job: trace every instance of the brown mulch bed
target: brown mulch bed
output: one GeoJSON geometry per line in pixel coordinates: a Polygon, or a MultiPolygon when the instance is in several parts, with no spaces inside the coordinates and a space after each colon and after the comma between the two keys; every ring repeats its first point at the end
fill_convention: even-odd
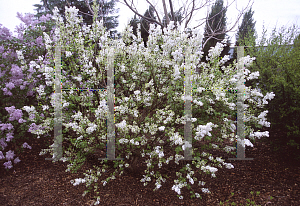
{"type": "MultiPolygon", "coordinates": [[[[229,200],[228,204],[234,202],[238,205],[246,205],[246,199],[252,199],[251,191],[260,191],[260,195],[254,198],[256,205],[282,205],[286,206],[291,205],[300,205],[300,167],[299,162],[292,158],[291,149],[282,147],[283,151],[273,151],[274,146],[270,145],[270,140],[283,135],[281,132],[270,131],[270,137],[258,141],[254,144],[254,148],[246,147],[246,157],[255,159],[251,161],[240,161],[226,160],[234,155],[222,155],[226,161],[232,163],[235,168],[230,170],[225,168],[218,168],[216,174],[217,178],[211,178],[210,175],[197,175],[198,179],[192,188],[202,196],[202,199],[197,198],[191,199],[189,191],[186,187],[181,190],[185,199],[180,200],[175,191],[171,190],[176,174],[170,169],[167,173],[170,177],[162,186],[158,191],[152,191],[155,187],[155,182],[153,177],[151,183],[145,187],[140,180],[144,173],[125,173],[121,176],[117,175],[115,180],[111,180],[106,186],[102,186],[99,180],[100,187],[99,191],[101,196],[100,205],[138,205],[142,206],[159,205],[217,205],[221,201],[229,200]],[[205,187],[210,189],[211,194],[206,194],[202,193],[198,185],[198,181],[206,181],[205,187]],[[270,200],[270,196],[275,198],[270,200]],[[230,195],[233,191],[234,195],[230,195]]],[[[0,174],[0,205],[6,206],[13,205],[27,206],[36,205],[92,205],[94,201],[93,197],[95,192],[89,193],[83,197],[82,195],[86,188],[83,184],[74,187],[69,181],[76,178],[84,177],[81,171],[85,171],[86,164],[78,173],[65,172],[67,163],[59,162],[53,163],[44,159],[51,156],[49,155],[38,156],[41,148],[47,148],[45,138],[36,139],[31,136],[28,144],[32,146],[32,150],[26,149],[25,152],[18,155],[21,161],[13,168],[7,172],[4,168],[1,161],[0,174]]],[[[108,176],[106,172],[103,178],[108,176]]]]}

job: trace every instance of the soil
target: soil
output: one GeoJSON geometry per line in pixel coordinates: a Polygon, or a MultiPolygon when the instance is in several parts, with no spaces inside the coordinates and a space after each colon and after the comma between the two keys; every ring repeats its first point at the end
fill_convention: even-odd
{"type": "MultiPolygon", "coordinates": [[[[185,187],[181,190],[184,197],[181,201],[177,196],[177,192],[171,190],[174,179],[178,179],[174,171],[179,171],[180,167],[176,164],[170,165],[169,170],[164,170],[164,174],[167,174],[170,178],[156,191],[152,191],[155,187],[155,182],[154,177],[146,188],[140,180],[143,176],[144,172],[127,172],[120,176],[116,175],[116,179],[112,180],[103,186],[100,181],[109,176],[106,172],[98,181],[100,186],[98,190],[101,197],[99,205],[138,205],[142,206],[163,205],[207,205],[219,205],[220,201],[230,200],[227,205],[234,202],[238,205],[246,205],[246,199],[254,200],[257,205],[279,205],[283,206],[296,205],[300,205],[300,168],[299,159],[295,160],[295,153],[300,151],[287,146],[283,143],[278,141],[284,139],[284,134],[279,131],[270,131],[270,137],[266,137],[254,143],[254,147],[246,147],[246,157],[255,159],[250,161],[244,160],[240,161],[227,159],[235,156],[220,154],[227,162],[234,164],[234,169],[218,168],[216,175],[217,178],[213,178],[209,175],[196,173],[197,181],[192,187],[193,190],[201,195],[202,199],[198,198],[190,199],[190,191],[185,187]],[[206,182],[205,188],[208,188],[211,192],[210,194],[202,193],[198,184],[200,180],[206,182]],[[249,194],[252,190],[253,192],[260,191],[259,196],[249,194]],[[277,146],[281,144],[281,149],[276,151],[277,146]],[[271,201],[270,196],[274,197],[271,201]]],[[[67,162],[54,162],[45,160],[46,157],[51,158],[49,154],[41,156],[39,154],[42,148],[46,148],[49,143],[47,139],[42,137],[39,140],[28,133],[29,140],[27,140],[28,144],[32,146],[31,150],[27,149],[22,153],[18,155],[21,161],[8,171],[4,169],[3,162],[1,162],[0,173],[0,205],[7,206],[17,205],[24,206],[41,205],[45,206],[62,205],[92,205],[96,200],[92,197],[97,194],[91,188],[91,192],[84,196],[82,195],[86,189],[85,185],[81,184],[77,186],[73,186],[69,181],[76,178],[84,177],[83,173],[88,168],[88,164],[84,164],[82,168],[76,173],[65,172],[67,166],[67,162]]]]}

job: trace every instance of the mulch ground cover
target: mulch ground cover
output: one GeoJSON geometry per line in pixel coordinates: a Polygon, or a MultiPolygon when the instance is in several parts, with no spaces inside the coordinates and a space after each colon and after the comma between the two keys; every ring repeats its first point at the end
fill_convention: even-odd
{"type": "MultiPolygon", "coordinates": [[[[299,150],[294,150],[286,146],[286,143],[278,142],[276,144],[281,146],[281,150],[273,151],[277,147],[274,140],[271,144],[271,140],[278,139],[284,140],[284,134],[279,131],[270,131],[270,137],[261,139],[261,141],[256,141],[253,148],[249,147],[246,148],[246,157],[255,159],[251,161],[238,161],[228,160],[228,157],[234,157],[234,155],[226,155],[219,153],[226,161],[234,165],[234,169],[218,168],[215,179],[207,174],[195,176],[200,177],[192,188],[201,195],[202,199],[195,198],[190,199],[190,192],[186,187],[181,190],[184,197],[181,201],[177,196],[177,193],[171,189],[174,183],[173,180],[177,179],[174,168],[178,167],[176,171],[178,171],[179,165],[173,164],[164,173],[171,177],[156,191],[152,191],[155,187],[155,182],[154,178],[145,188],[140,180],[143,176],[143,172],[130,173],[130,172],[125,173],[121,176],[117,175],[115,180],[111,180],[106,186],[103,186],[100,181],[109,176],[106,172],[99,181],[100,205],[138,205],[142,206],[159,205],[207,205],[219,205],[220,201],[224,202],[230,200],[226,205],[233,205],[232,202],[236,203],[235,205],[247,205],[246,199],[254,200],[257,205],[268,205],[293,206],[300,205],[300,167],[299,160],[295,160],[295,152],[299,152],[299,150]],[[204,187],[209,188],[211,194],[206,194],[202,193],[198,185],[198,181],[203,181],[207,183],[204,187]],[[259,196],[249,194],[252,190],[253,192],[260,191],[259,196]],[[274,197],[271,201],[270,196],[274,197]]],[[[18,155],[21,161],[16,166],[7,172],[1,162],[0,173],[0,205],[6,206],[15,205],[26,206],[39,205],[43,206],[64,205],[93,205],[94,201],[93,197],[96,193],[92,191],[84,196],[81,196],[86,189],[84,183],[74,187],[69,181],[76,178],[84,177],[83,172],[90,167],[86,164],[76,173],[65,172],[67,166],[66,162],[54,162],[45,160],[46,157],[51,157],[49,154],[41,156],[39,154],[42,148],[46,149],[49,144],[48,140],[42,137],[39,139],[32,137],[29,132],[29,137],[28,144],[32,146],[32,150],[26,149],[25,152],[18,155]]]]}

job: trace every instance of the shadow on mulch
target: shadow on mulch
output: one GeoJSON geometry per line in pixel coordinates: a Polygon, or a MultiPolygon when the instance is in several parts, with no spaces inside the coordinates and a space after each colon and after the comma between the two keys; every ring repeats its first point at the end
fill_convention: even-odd
{"type": "MultiPolygon", "coordinates": [[[[286,153],[283,154],[272,150],[268,139],[274,138],[282,135],[280,132],[270,131],[270,138],[264,138],[260,141],[256,141],[253,148],[246,147],[246,157],[255,159],[251,161],[239,161],[227,160],[234,155],[221,155],[226,161],[234,165],[234,169],[218,168],[216,175],[217,178],[211,178],[210,175],[201,175],[196,171],[198,179],[192,187],[194,191],[199,193],[203,199],[194,198],[190,199],[190,192],[186,187],[181,190],[184,199],[180,200],[175,191],[171,190],[176,174],[170,169],[166,174],[171,177],[156,191],[152,191],[155,187],[155,181],[153,180],[145,187],[140,180],[143,176],[143,172],[139,174],[125,173],[121,176],[117,175],[115,180],[110,181],[106,186],[101,185],[100,181],[109,176],[106,172],[98,182],[100,185],[98,190],[101,197],[99,205],[139,205],[143,206],[158,205],[210,205],[215,206],[221,201],[229,200],[228,204],[234,202],[238,205],[246,205],[246,199],[252,199],[251,191],[260,191],[260,195],[254,198],[256,204],[261,205],[300,205],[300,165],[286,153]],[[206,182],[205,188],[209,188],[211,194],[203,194],[197,181],[202,181],[206,182]],[[275,198],[270,200],[270,196],[275,198]],[[234,193],[233,197],[230,193],[234,193]]],[[[42,148],[47,148],[46,138],[41,137],[40,139],[34,138],[29,132],[29,137],[28,144],[32,146],[32,150],[25,149],[25,152],[18,155],[21,161],[13,168],[7,172],[1,162],[0,171],[0,205],[6,206],[13,205],[27,206],[38,205],[92,205],[94,202],[93,196],[97,193],[93,192],[83,197],[82,195],[86,188],[83,184],[74,187],[69,181],[76,178],[84,177],[83,172],[88,168],[86,164],[76,173],[65,172],[68,163],[59,162],[53,163],[44,159],[51,156],[49,154],[41,156],[39,154],[42,148]]]]}

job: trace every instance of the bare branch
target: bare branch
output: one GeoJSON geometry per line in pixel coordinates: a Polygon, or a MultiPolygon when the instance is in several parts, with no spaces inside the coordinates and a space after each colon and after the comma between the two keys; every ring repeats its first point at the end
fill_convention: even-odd
{"type": "Polygon", "coordinates": [[[192,10],[191,10],[189,19],[187,20],[185,24],[185,29],[187,27],[188,23],[191,19],[194,9],[195,5],[194,2],[195,4],[195,0],[193,0],[193,3],[192,10]]]}
{"type": "MultiPolygon", "coordinates": [[[[182,22],[185,21],[184,29],[186,29],[191,21],[193,16],[195,16],[196,12],[197,11],[208,5],[212,2],[215,2],[212,0],[205,0],[204,4],[196,5],[196,4],[195,0],[191,0],[193,1],[189,3],[186,1],[180,1],[182,2],[184,7],[180,8],[184,8],[183,13],[183,17],[178,23],[181,25],[182,22]],[[189,7],[190,4],[192,4],[192,8],[190,10],[189,7]]],[[[207,36],[208,38],[204,44],[205,45],[201,45],[204,47],[208,40],[212,38],[215,36],[226,33],[231,31],[235,28],[246,9],[248,9],[250,4],[251,0],[249,0],[249,1],[245,9],[242,9],[241,11],[237,9],[239,12],[238,16],[234,24],[229,29],[228,27],[224,29],[220,30],[219,26],[220,22],[218,23],[217,28],[214,32],[208,23],[211,33],[207,36]]],[[[136,8],[134,8],[133,1],[134,0],[131,0],[131,5],[129,5],[128,0],[124,0],[125,4],[123,3],[125,5],[135,13],[136,15],[149,21],[155,23],[159,25],[163,28],[167,26],[163,25],[161,20],[155,7],[151,4],[149,0],[145,0],[154,8],[154,10],[158,18],[158,21],[151,19],[140,14],[136,8]]],[[[232,5],[236,0],[233,0],[232,2],[228,4],[219,12],[211,17],[207,14],[207,17],[196,21],[199,21],[204,20],[204,21],[196,26],[195,26],[191,29],[195,29],[201,26],[206,22],[211,21],[217,16],[220,15],[218,14],[224,15],[224,11],[228,9],[228,7],[232,5]]],[[[166,16],[167,25],[169,24],[170,20],[168,14],[166,5],[165,0],[162,0],[164,12],[165,18],[166,16]]],[[[173,5],[171,0],[169,0],[172,20],[175,20],[173,5]]],[[[251,6],[252,6],[254,2],[253,1],[251,6]]]]}
{"type": "MultiPolygon", "coordinates": [[[[198,8],[195,8],[191,11],[184,17],[182,19],[180,22],[180,26],[182,22],[187,18],[188,18],[188,16],[192,13],[194,13],[192,12],[200,9],[204,7],[210,0],[208,0],[206,3],[198,8]]],[[[183,9],[184,7],[183,15],[187,13],[186,11],[185,13],[186,9],[185,4],[184,6],[183,9]]],[[[184,27],[186,28],[188,24],[184,27]]],[[[189,7],[188,5],[187,9],[189,7]]],[[[204,19],[206,19],[205,17],[204,19]]]]}
{"type": "MultiPolygon", "coordinates": [[[[80,13],[90,16],[94,16],[93,15],[86,13],[83,12],[79,10],[80,13]]],[[[67,3],[70,8],[71,6],[68,1],[69,0],[66,0],[67,3]]],[[[77,7],[75,6],[74,6],[75,8],[77,7]]]]}
{"type": "Polygon", "coordinates": [[[87,0],[85,0],[85,3],[92,15],[94,16],[94,13],[91,8],[87,0]]]}
{"type": "Polygon", "coordinates": [[[158,18],[159,22],[161,22],[160,18],[157,11],[153,5],[152,6],[151,2],[148,1],[150,0],[145,0],[151,5],[149,6],[153,7],[156,14],[158,18]]]}
{"type": "MultiPolygon", "coordinates": [[[[142,15],[132,8],[132,6],[130,6],[127,2],[127,0],[124,0],[125,3],[128,8],[130,9],[136,14],[140,17],[145,19],[149,21],[155,22],[156,23],[162,27],[164,27],[164,25],[162,23],[150,18],[146,17],[142,15]]],[[[153,7],[156,12],[157,13],[156,9],[153,7]]],[[[132,0],[132,4],[133,6],[133,2],[132,0]]]]}
{"type": "Polygon", "coordinates": [[[173,9],[172,0],[169,0],[170,7],[171,13],[172,21],[175,21],[175,18],[173,9]]]}

